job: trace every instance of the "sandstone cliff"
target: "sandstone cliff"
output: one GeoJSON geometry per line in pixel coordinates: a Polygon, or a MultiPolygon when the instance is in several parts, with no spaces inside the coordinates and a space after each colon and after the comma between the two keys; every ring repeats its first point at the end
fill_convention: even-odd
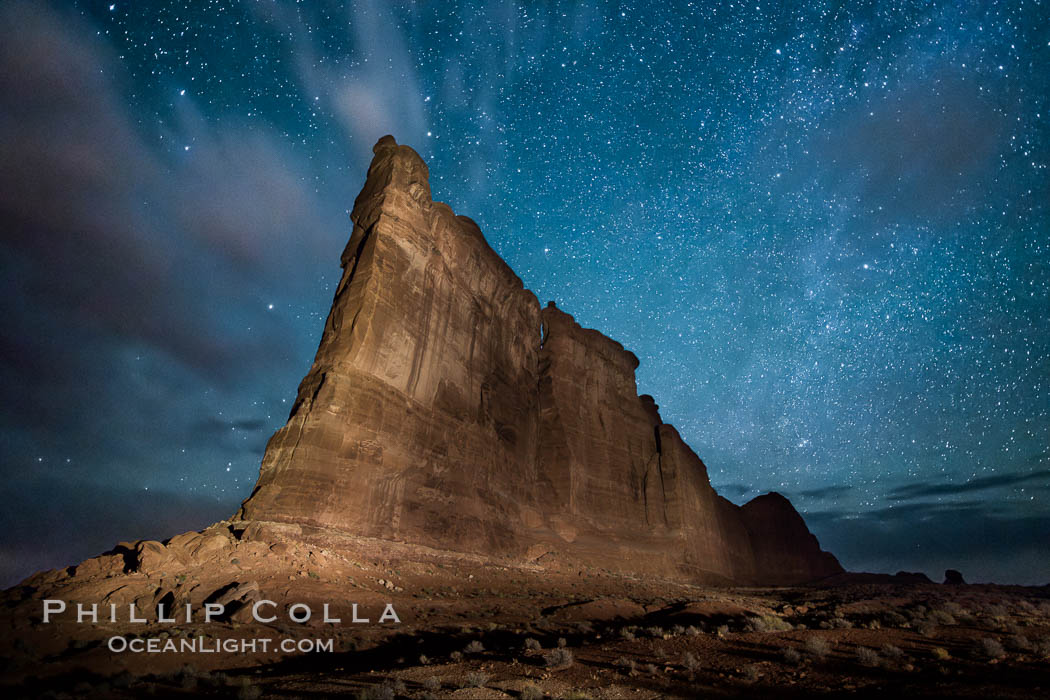
{"type": "Polygon", "coordinates": [[[638,396],[635,380],[637,357],[597,331],[584,329],[552,303],[542,310],[536,298],[488,244],[474,222],[431,200],[427,166],[415,152],[388,136],[378,142],[364,188],[352,209],[353,232],[342,257],[343,272],[314,363],[300,386],[288,423],[269,440],[257,486],[236,517],[245,521],[274,521],[481,554],[532,558],[549,553],[562,559],[614,570],[701,581],[790,583],[821,578],[842,571],[834,557],[823,552],[787,499],[771,494],[739,508],[713,492],[705,466],[671,426],[663,423],[652,397],[638,396]]]}

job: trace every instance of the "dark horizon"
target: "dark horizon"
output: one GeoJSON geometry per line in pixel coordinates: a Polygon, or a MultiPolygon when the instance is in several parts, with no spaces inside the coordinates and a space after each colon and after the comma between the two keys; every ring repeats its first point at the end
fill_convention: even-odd
{"type": "Polygon", "coordinates": [[[851,4],[832,13],[757,3],[745,7],[635,8],[623,3],[572,4],[555,10],[493,0],[445,7],[365,1],[348,7],[295,8],[234,2],[205,7],[175,3],[10,2],[0,8],[0,205],[4,324],[0,332],[0,464],[0,586],[10,586],[34,571],[78,563],[125,540],[168,537],[231,516],[254,485],[265,441],[284,421],[319,339],[351,228],[347,218],[378,137],[390,132],[428,161],[434,198],[477,221],[489,242],[544,303],[548,299],[639,356],[638,385],[707,465],[718,493],[739,504],[769,490],[787,495],[822,543],[849,571],[922,571],[937,583],[951,567],[971,582],[1050,584],[1050,231],[1048,19],[1022,3],[851,4]]]}

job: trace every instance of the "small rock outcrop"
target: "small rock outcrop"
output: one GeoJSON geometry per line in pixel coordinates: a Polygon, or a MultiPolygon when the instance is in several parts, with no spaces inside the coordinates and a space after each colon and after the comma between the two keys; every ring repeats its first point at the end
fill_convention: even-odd
{"type": "Polygon", "coordinates": [[[788,500],[772,493],[739,507],[714,493],[704,464],[661,417],[652,396],[638,396],[635,378],[638,359],[614,340],[581,326],[551,302],[544,308],[488,243],[475,223],[431,199],[427,167],[415,151],[387,136],[377,143],[366,183],[352,211],[353,232],[342,256],[343,272],[313,365],[300,386],[288,422],[269,440],[256,487],[237,514],[238,521],[283,523],[499,557],[534,558],[535,552],[606,569],[710,582],[793,583],[819,579],[843,571],[834,557],[822,550],[788,500]]]}

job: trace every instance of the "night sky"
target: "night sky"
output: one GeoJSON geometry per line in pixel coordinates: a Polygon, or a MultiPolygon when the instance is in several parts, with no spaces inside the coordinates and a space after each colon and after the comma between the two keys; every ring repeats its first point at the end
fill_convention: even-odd
{"type": "Polygon", "coordinates": [[[529,288],[639,355],[638,384],[708,465],[713,486],[736,503],[772,489],[790,496],[820,540],[850,569],[879,571],[960,569],[968,580],[1044,584],[1050,573],[1050,2],[677,2],[669,3],[403,2],[136,2],[2,3],[0,16],[0,585],[99,553],[121,540],[167,536],[229,516],[252,489],[267,438],[283,423],[318,343],[337,280],[351,209],[378,137],[388,133],[419,151],[430,166],[433,196],[472,218],[529,288]]]}

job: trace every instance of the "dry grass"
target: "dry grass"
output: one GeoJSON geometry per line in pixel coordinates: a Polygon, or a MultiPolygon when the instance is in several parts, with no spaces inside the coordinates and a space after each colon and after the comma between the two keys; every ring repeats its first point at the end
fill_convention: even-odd
{"type": "Polygon", "coordinates": [[[464,676],[461,688],[481,688],[486,686],[490,678],[489,674],[480,671],[476,671],[467,674],[464,676]]]}
{"type": "Polygon", "coordinates": [[[807,652],[817,660],[823,660],[827,657],[831,650],[829,643],[823,637],[813,636],[807,639],[804,645],[807,652]]]}
{"type": "Polygon", "coordinates": [[[550,650],[544,654],[545,665],[549,668],[558,670],[569,668],[574,663],[574,658],[571,651],[562,647],[550,650]]]}
{"type": "Polygon", "coordinates": [[[859,647],[856,652],[858,660],[861,664],[867,667],[877,667],[880,663],[880,658],[877,652],[867,647],[859,647]]]}

